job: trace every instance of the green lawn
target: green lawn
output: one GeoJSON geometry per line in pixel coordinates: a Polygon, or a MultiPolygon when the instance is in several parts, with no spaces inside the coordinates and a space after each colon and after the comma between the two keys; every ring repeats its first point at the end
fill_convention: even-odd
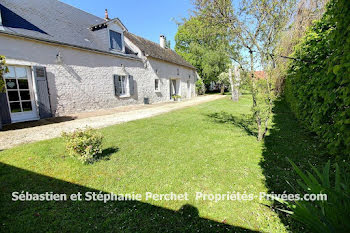
{"type": "Polygon", "coordinates": [[[45,231],[54,232],[167,232],[197,232],[241,231],[286,232],[292,224],[292,229],[298,227],[290,219],[266,206],[269,202],[257,199],[250,201],[211,201],[195,200],[195,192],[214,193],[245,192],[257,195],[261,192],[279,192],[290,189],[285,180],[295,183],[295,175],[285,158],[287,156],[306,168],[308,160],[314,163],[322,162],[324,156],[318,156],[318,145],[315,139],[303,131],[283,103],[279,101],[275,110],[274,125],[265,142],[256,142],[255,129],[247,116],[251,106],[250,95],[244,95],[238,103],[233,103],[227,98],[147,119],[140,120],[110,127],[100,130],[105,137],[104,144],[104,158],[91,165],[84,165],[72,158],[65,156],[64,144],[61,138],[25,145],[0,152],[1,225],[0,231],[9,232],[41,232],[45,231]],[[120,193],[181,193],[188,192],[190,200],[186,201],[116,201],[105,204],[101,202],[14,202],[10,200],[13,191],[27,191],[33,193],[53,192],[58,193],[71,193],[93,191],[120,193]]]}

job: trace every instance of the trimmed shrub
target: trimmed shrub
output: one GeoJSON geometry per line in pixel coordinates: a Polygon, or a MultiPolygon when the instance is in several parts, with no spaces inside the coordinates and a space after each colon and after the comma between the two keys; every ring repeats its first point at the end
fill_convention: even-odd
{"type": "Polygon", "coordinates": [[[62,135],[66,142],[66,149],[69,155],[76,157],[80,160],[85,164],[92,163],[96,160],[97,156],[102,153],[102,146],[103,136],[95,130],[91,128],[85,129],[78,129],[71,133],[64,132],[62,135]]]}
{"type": "Polygon", "coordinates": [[[331,0],[328,5],[325,13],[322,18],[314,23],[300,43],[296,47],[293,56],[297,59],[290,63],[286,80],[285,93],[286,100],[290,105],[297,118],[311,131],[316,133],[328,149],[330,154],[341,156],[348,159],[350,154],[350,25],[350,0],[331,0]]]}

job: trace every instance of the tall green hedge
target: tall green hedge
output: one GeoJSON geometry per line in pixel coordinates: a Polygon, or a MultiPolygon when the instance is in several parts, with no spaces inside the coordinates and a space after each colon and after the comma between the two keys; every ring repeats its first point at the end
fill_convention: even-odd
{"type": "Polygon", "coordinates": [[[350,0],[330,0],[325,13],[322,18],[314,23],[300,43],[296,47],[293,56],[298,59],[290,63],[286,81],[285,92],[285,96],[297,118],[310,130],[316,133],[322,140],[329,150],[329,153],[349,159],[350,153],[350,0]]]}

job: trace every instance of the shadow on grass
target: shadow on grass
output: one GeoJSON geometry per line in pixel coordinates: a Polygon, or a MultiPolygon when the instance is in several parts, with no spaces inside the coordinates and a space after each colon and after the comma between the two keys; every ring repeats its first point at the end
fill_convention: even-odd
{"type": "Polygon", "coordinates": [[[176,211],[171,210],[138,201],[111,201],[106,203],[89,201],[69,201],[69,194],[81,192],[84,198],[86,192],[94,192],[99,193],[100,191],[39,174],[5,164],[0,163],[0,202],[1,206],[0,221],[0,232],[255,232],[250,230],[221,223],[211,220],[199,217],[197,208],[190,205],[184,205],[180,210],[176,211]],[[67,195],[67,201],[12,201],[12,192],[21,192],[40,193],[50,192],[67,195]]]}
{"type": "Polygon", "coordinates": [[[108,147],[110,148],[103,149],[101,154],[98,154],[96,157],[96,161],[103,160],[108,161],[106,160],[110,160],[110,156],[115,153],[119,151],[119,148],[117,147],[108,147]]]}
{"type": "MultiPolygon", "coordinates": [[[[299,178],[296,174],[291,165],[286,159],[287,157],[297,164],[301,170],[310,170],[309,162],[317,167],[321,167],[328,161],[329,157],[320,146],[315,136],[305,131],[299,124],[284,100],[275,101],[273,121],[273,124],[269,132],[264,141],[263,158],[260,163],[265,177],[266,186],[270,192],[278,193],[282,194],[285,190],[288,193],[296,193],[295,188],[298,188],[297,181],[299,178]]],[[[304,232],[301,226],[283,213],[279,212],[282,221],[287,227],[289,226],[291,231],[304,232]]],[[[277,202],[275,206],[281,207],[277,202]]]]}
{"type": "Polygon", "coordinates": [[[244,129],[247,134],[251,136],[257,136],[257,132],[256,127],[253,120],[250,115],[244,114],[243,114],[238,117],[235,116],[226,112],[221,111],[223,112],[218,112],[206,115],[211,118],[216,122],[219,123],[225,123],[232,124],[240,128],[244,129]]]}

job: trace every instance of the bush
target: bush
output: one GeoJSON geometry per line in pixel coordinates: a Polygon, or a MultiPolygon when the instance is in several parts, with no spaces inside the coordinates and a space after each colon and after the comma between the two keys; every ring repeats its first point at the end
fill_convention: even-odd
{"type": "Polygon", "coordinates": [[[8,69],[6,65],[5,57],[1,55],[0,56],[0,93],[3,93],[5,90],[5,85],[3,77],[4,74],[8,72],[8,69]]]}
{"type": "Polygon", "coordinates": [[[312,26],[300,43],[296,47],[292,56],[296,58],[289,66],[286,82],[285,91],[286,100],[290,105],[297,118],[311,131],[316,133],[327,148],[329,153],[335,155],[344,156],[340,159],[350,158],[350,80],[349,76],[350,70],[350,0],[331,0],[323,17],[312,26]]]}
{"type": "Polygon", "coordinates": [[[85,129],[79,129],[71,133],[64,132],[62,135],[66,142],[66,149],[70,156],[76,157],[80,160],[85,164],[91,163],[95,161],[98,155],[102,153],[102,148],[101,150],[102,144],[103,136],[95,130],[90,128],[85,129]]]}
{"type": "Polygon", "coordinates": [[[198,95],[202,95],[205,94],[205,90],[206,91],[204,83],[202,79],[200,78],[196,81],[195,86],[196,84],[196,91],[198,95]]]}
{"type": "Polygon", "coordinates": [[[343,167],[334,163],[335,173],[330,169],[330,161],[325,165],[322,172],[311,165],[312,173],[310,172],[303,173],[291,160],[290,162],[294,169],[301,179],[298,182],[301,196],[306,193],[311,194],[327,194],[327,200],[305,201],[297,201],[294,203],[286,202],[279,200],[292,210],[292,212],[286,211],[285,212],[291,213],[293,218],[302,223],[312,232],[323,232],[327,233],[336,232],[350,232],[350,178],[348,170],[349,166],[345,163],[343,167]],[[334,174],[334,182],[331,181],[332,174],[334,174]]]}
{"type": "Polygon", "coordinates": [[[180,98],[181,100],[181,96],[179,95],[172,95],[172,97],[174,100],[175,101],[179,100],[180,98]]]}

